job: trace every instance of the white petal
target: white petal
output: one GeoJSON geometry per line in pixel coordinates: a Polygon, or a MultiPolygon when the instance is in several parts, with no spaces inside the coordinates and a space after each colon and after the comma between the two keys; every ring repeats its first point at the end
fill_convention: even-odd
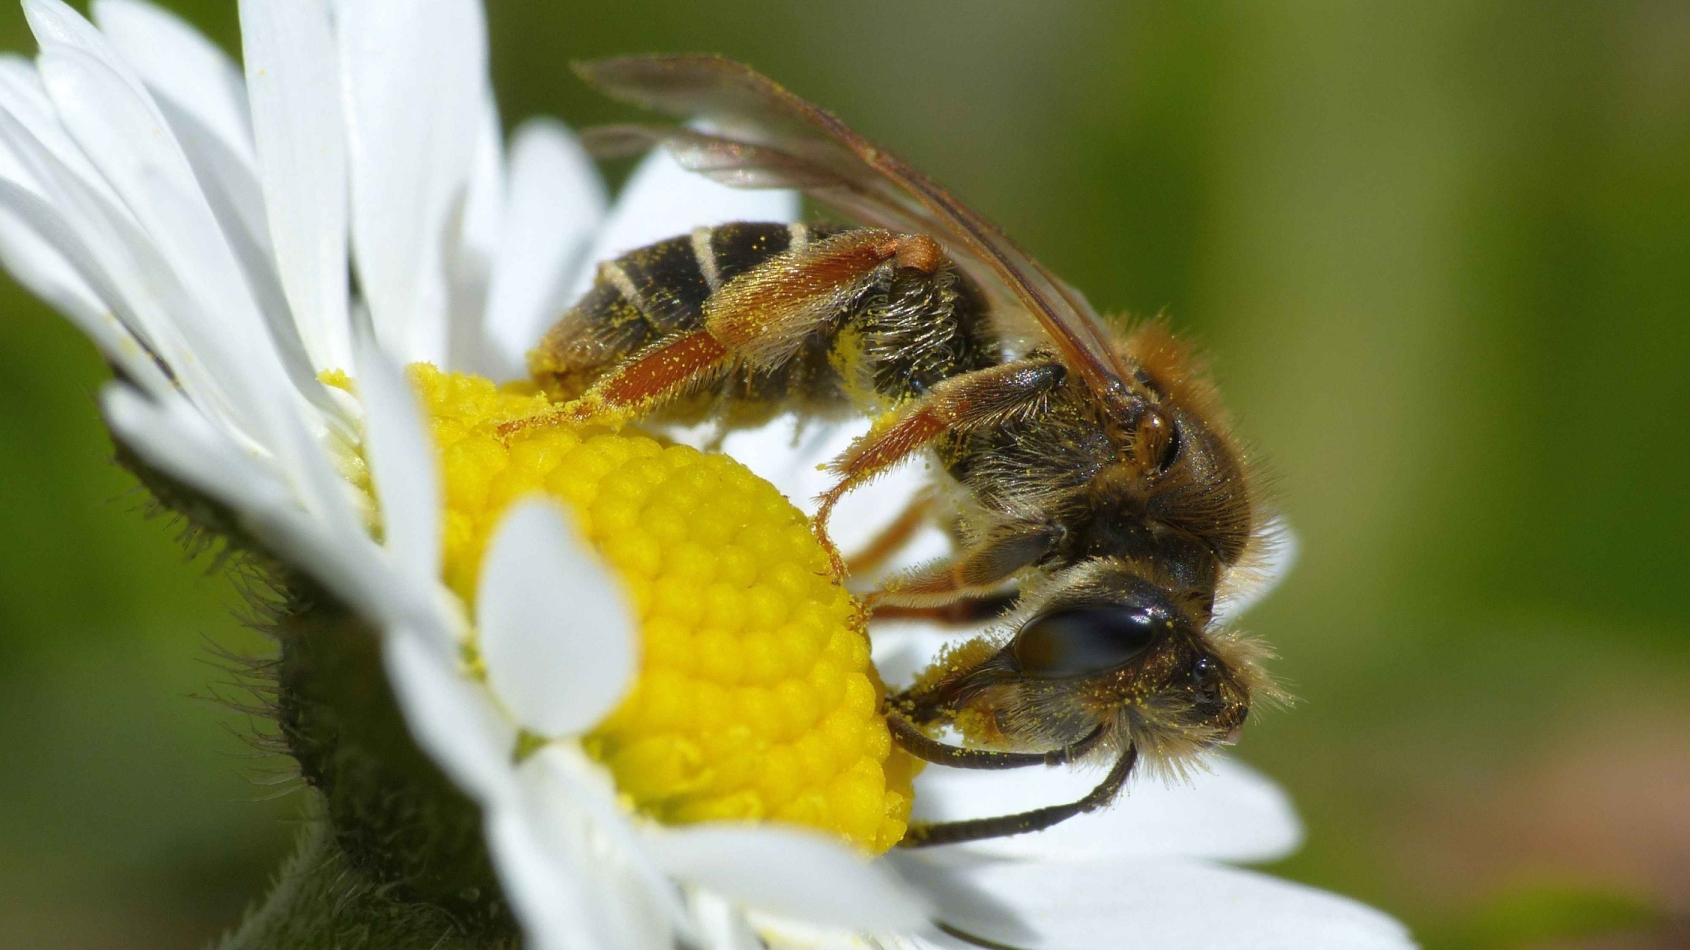
{"type": "MultiPolygon", "coordinates": [[[[1111,808],[1070,819],[1045,831],[954,846],[975,854],[1057,861],[1122,857],[1175,856],[1238,862],[1270,861],[1292,853],[1301,845],[1302,827],[1286,794],[1269,779],[1233,759],[1212,756],[1209,771],[1194,771],[1189,784],[1136,775],[1125,793],[1111,808]]],[[[1018,812],[1046,805],[1078,800],[1102,778],[1100,769],[1032,768],[995,772],[972,771],[930,766],[916,778],[916,818],[920,820],[952,820],[1018,812]]]]}
{"type": "MultiPolygon", "coordinates": [[[[75,265],[23,217],[12,211],[0,211],[0,262],[26,288],[70,319],[130,380],[152,395],[162,395],[170,390],[171,384],[152,358],[83,277],[75,265]]],[[[57,216],[38,196],[16,186],[15,181],[0,181],[0,208],[15,208],[27,202],[35,214],[29,216],[36,220],[57,216]]]]}
{"type": "Polygon", "coordinates": [[[481,96],[476,123],[477,131],[462,211],[461,243],[465,250],[480,258],[484,267],[490,267],[493,257],[498,251],[505,207],[505,156],[504,139],[497,102],[491,87],[486,86],[481,96]]]}
{"type": "Polygon", "coordinates": [[[209,426],[197,410],[176,392],[151,401],[123,384],[113,382],[102,389],[102,406],[108,423],[127,446],[167,474],[185,481],[190,488],[205,492],[240,513],[252,515],[296,506],[275,470],[258,459],[245,454],[209,426]]]}
{"type": "MultiPolygon", "coordinates": [[[[910,886],[921,894],[932,906],[931,920],[966,929],[972,933],[990,935],[999,942],[1018,947],[1032,944],[1037,934],[1024,919],[1014,901],[993,893],[972,879],[968,869],[982,862],[977,857],[957,855],[948,851],[936,854],[930,851],[907,852],[894,849],[885,859],[910,886]]],[[[929,928],[921,934],[929,938],[940,936],[936,928],[929,928]]]]}
{"type": "MultiPolygon", "coordinates": [[[[1053,865],[1016,862],[971,865],[946,869],[951,879],[1011,906],[1028,932],[1000,932],[993,921],[952,918],[947,922],[977,937],[1011,943],[1027,950],[1085,950],[1114,946],[1177,947],[1183,950],[1410,950],[1415,946],[1403,925],[1383,913],[1347,898],[1258,873],[1189,861],[1172,859],[1053,865]]],[[[965,947],[960,941],[940,940],[951,947],[965,947]]]]}
{"type": "Polygon", "coordinates": [[[223,51],[170,11],[136,0],[98,0],[91,6],[94,21],[116,49],[155,93],[176,103],[206,126],[250,168],[253,161],[246,95],[240,71],[223,51]]]}
{"type": "Polygon", "coordinates": [[[344,417],[340,406],[316,377],[316,371],[290,308],[276,266],[258,172],[250,156],[241,157],[199,119],[180,108],[171,100],[162,98],[157,102],[196,178],[199,189],[241,274],[295,388],[327,416],[332,416],[341,430],[350,433],[351,420],[344,417]]]}
{"type": "Polygon", "coordinates": [[[1233,572],[1218,592],[1215,613],[1215,623],[1222,625],[1231,623],[1279,586],[1296,562],[1300,546],[1297,536],[1283,518],[1275,517],[1258,531],[1258,542],[1261,546],[1260,556],[1255,562],[1233,572]]]}
{"type": "Polygon", "coordinates": [[[531,940],[543,946],[574,947],[585,935],[589,946],[611,950],[672,950],[678,927],[686,924],[674,884],[657,872],[621,810],[602,767],[588,761],[577,745],[557,743],[541,748],[519,766],[517,793],[499,807],[520,818],[501,833],[490,827],[490,842],[502,881],[531,940]]]}
{"type": "MultiPolygon", "coordinates": [[[[0,115],[0,137],[27,159],[32,173],[54,199],[51,207],[23,189],[6,189],[5,203],[70,262],[138,340],[163,358],[178,385],[210,419],[218,420],[226,437],[244,447],[281,461],[291,477],[302,477],[302,489],[323,484],[307,469],[325,467],[316,446],[305,441],[310,454],[299,458],[291,429],[301,426],[287,391],[256,395],[267,376],[275,390],[287,388],[263,371],[264,350],[251,353],[251,367],[230,356],[233,347],[159,257],[156,246],[123,215],[51,157],[7,115],[0,115]]],[[[346,508],[331,493],[326,505],[314,505],[312,510],[326,512],[346,508]]],[[[341,482],[335,490],[343,495],[350,489],[341,482]]],[[[320,493],[307,492],[302,497],[316,500],[320,493]]],[[[135,357],[119,350],[119,359],[135,357]]]]}
{"type": "Polygon", "coordinates": [[[564,282],[605,214],[606,200],[602,180],[575,136],[559,122],[535,119],[519,127],[512,142],[503,236],[494,263],[486,317],[487,331],[504,362],[505,376],[525,376],[526,353],[558,316],[564,282]]]}
{"type": "Polygon", "coordinates": [[[238,424],[276,455],[291,484],[308,509],[338,529],[347,510],[345,485],[329,473],[318,446],[295,430],[323,431],[325,415],[310,406],[304,393],[322,390],[297,349],[277,346],[246,285],[240,269],[170,133],[158,123],[144,93],[135,94],[93,55],[53,44],[39,58],[43,81],[65,125],[155,240],[125,248],[131,254],[157,253],[169,265],[165,274],[157,266],[138,266],[142,286],[168,290],[172,277],[179,292],[164,318],[194,341],[188,353],[166,355],[174,371],[187,372],[189,364],[202,364],[237,411],[238,424]]]}
{"type": "Polygon", "coordinates": [[[258,189],[245,92],[240,72],[228,56],[174,14],[139,0],[97,0],[92,9],[105,35],[93,30],[72,12],[49,4],[41,6],[54,12],[32,18],[32,23],[53,22],[57,27],[40,38],[44,52],[57,45],[91,57],[112,73],[139,98],[153,120],[166,120],[182,143],[199,179],[227,209],[229,221],[268,252],[268,243],[258,189]]]}
{"type": "Polygon", "coordinates": [[[95,187],[64,160],[20,118],[22,104],[10,94],[19,91],[0,82],[0,138],[22,164],[46,201],[28,201],[20,197],[9,206],[68,260],[113,309],[137,338],[152,348],[170,366],[180,387],[206,412],[226,426],[232,437],[262,444],[262,432],[254,427],[253,404],[244,398],[245,387],[230,365],[206,359],[203,353],[226,351],[210,337],[216,330],[193,318],[199,311],[154,245],[106,187],[95,187]]]}
{"type": "Polygon", "coordinates": [[[871,862],[838,841],[819,834],[771,826],[717,824],[652,831],[651,842],[659,861],[670,873],[757,909],[811,923],[881,933],[913,930],[926,925],[930,907],[882,862],[871,862]]]}
{"type": "Polygon", "coordinates": [[[23,0],[23,9],[31,30],[43,50],[52,45],[74,48],[94,57],[117,74],[138,95],[144,91],[142,80],[134,69],[115,49],[107,38],[80,14],[61,0],[23,0]]]}
{"type": "Polygon", "coordinates": [[[670,929],[664,933],[679,933],[690,944],[692,928],[681,894],[647,848],[647,839],[628,814],[612,775],[604,765],[588,757],[577,741],[562,741],[546,744],[524,763],[524,774],[544,773],[545,779],[530,778],[533,787],[547,787],[546,801],[565,797],[593,823],[594,845],[605,861],[613,863],[616,874],[603,876],[623,894],[622,906],[642,907],[651,924],[670,929]]]}
{"type": "Polygon", "coordinates": [[[103,178],[72,140],[59,122],[52,102],[33,63],[13,54],[0,54],[0,105],[41,144],[42,148],[101,196],[115,205],[120,203],[103,178]]]}
{"type": "Polygon", "coordinates": [[[376,547],[360,529],[334,530],[331,524],[307,514],[275,469],[245,454],[211,426],[192,404],[174,392],[152,402],[121,383],[112,383],[102,391],[102,411],[113,434],[151,466],[230,508],[240,525],[278,557],[308,573],[355,610],[377,621],[427,631],[438,640],[446,635],[431,600],[386,569],[376,547]]]}
{"type": "Polygon", "coordinates": [[[443,362],[446,352],[446,285],[442,257],[455,203],[460,199],[470,170],[486,80],[486,35],[480,5],[472,0],[447,0],[423,5],[409,0],[340,0],[334,6],[346,95],[351,166],[352,242],[360,280],[382,346],[403,361],[443,362]]]}
{"type": "MultiPolygon", "coordinates": [[[[129,378],[155,397],[178,392],[177,383],[191,388],[196,380],[192,374],[179,374],[174,382],[165,376],[136,328],[142,323],[79,232],[51,203],[16,180],[0,179],[0,207],[6,210],[6,265],[19,280],[74,321],[129,378]]],[[[0,117],[0,137],[9,131],[7,117],[0,117]]]]}
{"type": "Polygon", "coordinates": [[[660,240],[689,234],[694,228],[738,221],[794,221],[800,211],[796,193],[782,190],[747,190],[730,188],[684,170],[664,150],[656,150],[641,162],[623,189],[564,298],[567,304],[576,300],[592,285],[598,263],[660,240]]]}
{"type": "Polygon", "coordinates": [[[744,910],[734,903],[713,892],[694,887],[688,889],[687,904],[690,915],[696,922],[699,933],[699,947],[703,950],[764,950],[765,945],[748,921],[744,910]]]}
{"type": "Polygon", "coordinates": [[[498,711],[483,687],[469,680],[431,639],[400,628],[385,636],[383,653],[389,681],[414,738],[455,783],[480,802],[490,805],[509,800],[516,792],[513,757],[517,736],[516,729],[498,711]]]}
{"type": "Polygon", "coordinates": [[[864,950],[868,948],[884,948],[888,950],[930,950],[932,944],[923,942],[912,935],[876,935],[867,941],[862,934],[847,929],[810,925],[790,918],[747,909],[741,909],[758,942],[767,950],[864,950]]]}
{"type": "Polygon", "coordinates": [[[733,431],[723,443],[723,450],[772,484],[797,505],[807,506],[806,514],[813,513],[815,497],[830,487],[835,479],[822,469],[825,464],[847,448],[853,439],[868,428],[868,419],[832,424],[808,424],[798,430],[799,420],[788,415],[779,417],[760,427],[733,431]]]}
{"type": "Polygon", "coordinates": [[[437,609],[438,585],[426,585],[405,574],[392,571],[385,558],[380,557],[365,527],[356,499],[356,489],[338,473],[325,450],[326,433],[311,431],[292,400],[284,399],[261,403],[262,423],[270,438],[269,447],[278,467],[284,472],[294,497],[334,544],[360,559],[360,570],[383,575],[376,581],[392,588],[402,611],[396,614],[369,614],[374,620],[392,616],[409,628],[444,638],[451,621],[437,609]]]}
{"type": "Polygon", "coordinates": [[[573,858],[574,847],[549,848],[531,826],[526,811],[513,805],[496,809],[488,815],[486,832],[492,857],[504,892],[528,938],[526,945],[539,950],[602,950],[604,943],[593,931],[594,916],[588,872],[573,858]]]}
{"type": "MultiPolygon", "coordinates": [[[[112,253],[123,243],[118,236],[135,233],[136,227],[106,183],[62,128],[33,64],[11,54],[0,54],[0,176],[9,183],[4,200],[21,224],[47,244],[102,302],[103,321],[121,323],[122,335],[165,353],[178,336],[159,327],[159,311],[136,301],[151,282],[131,280],[134,274],[117,265],[126,255],[112,253]],[[87,213],[97,206],[99,214],[87,213]]],[[[139,382],[154,392],[162,375],[154,365],[150,370],[134,364],[154,362],[136,351],[133,343],[108,350],[115,331],[98,323],[84,323],[73,309],[66,312],[139,382]]],[[[206,376],[204,368],[189,366],[178,377],[184,387],[193,390],[206,376]]],[[[54,299],[55,306],[76,307],[74,298],[54,299]]],[[[46,289],[30,284],[40,294],[46,289]]]]}
{"type": "MultiPolygon", "coordinates": [[[[184,153],[205,190],[205,196],[253,285],[271,311],[266,314],[280,331],[277,338],[286,343],[293,334],[278,294],[270,293],[275,285],[256,178],[250,160],[235,153],[251,147],[229,142],[211,130],[204,120],[168,103],[151,115],[167,114],[171,127],[182,141],[184,153]]],[[[43,148],[101,200],[111,205],[121,217],[129,218],[116,194],[62,127],[34,66],[14,56],[0,56],[0,97],[5,107],[35,138],[43,148]]],[[[121,10],[151,10],[143,5],[125,3],[121,10]]],[[[323,409],[332,411],[332,404],[322,397],[316,400],[323,409]]],[[[321,387],[314,386],[307,392],[321,397],[321,387]]],[[[207,76],[204,85],[216,84],[217,76],[207,76]]]]}
{"type": "Polygon", "coordinates": [[[493,690],[525,726],[540,735],[559,736],[584,732],[610,712],[630,687],[636,659],[634,620],[622,587],[567,522],[567,513],[553,502],[538,499],[516,503],[498,526],[482,563],[477,598],[479,641],[493,690]]]}
{"type": "Polygon", "coordinates": [[[443,501],[436,455],[421,406],[402,369],[375,345],[374,340],[360,340],[357,364],[359,394],[366,409],[365,446],[373,484],[380,504],[386,545],[396,565],[421,587],[430,587],[439,576],[441,560],[441,512],[443,501]]]}
{"type": "MultiPolygon", "coordinates": [[[[11,274],[37,296],[65,314],[106,350],[121,349],[116,342],[131,339],[88,285],[68,262],[19,217],[9,212],[0,215],[0,257],[11,274]]],[[[9,184],[16,184],[8,176],[0,175],[9,184]]]]}
{"type": "Polygon", "coordinates": [[[243,0],[240,7],[244,56],[264,203],[279,277],[312,366],[318,371],[352,366],[350,325],[348,320],[347,207],[347,163],[335,40],[324,0],[243,0]]]}
{"type": "MultiPolygon", "coordinates": [[[[278,399],[284,391],[298,391],[285,382],[277,352],[235,260],[187,162],[170,131],[159,122],[144,93],[136,94],[98,59],[71,47],[51,46],[38,60],[42,78],[67,129],[151,236],[155,247],[198,306],[174,315],[179,326],[195,331],[197,356],[222,372],[226,391],[262,393],[257,399],[278,399]]],[[[246,410],[254,423],[263,417],[250,402],[246,410]]]]}
{"type": "MultiPolygon", "coordinates": [[[[118,287],[128,282],[110,268],[113,237],[137,227],[115,193],[60,124],[53,105],[33,64],[13,55],[0,55],[0,105],[15,124],[1,136],[12,146],[0,146],[0,175],[56,206],[50,212],[56,224],[44,228],[39,211],[15,212],[36,222],[25,226],[48,244],[81,283],[103,300],[93,322],[73,308],[86,306],[66,283],[64,273],[49,278],[51,285],[31,285],[79,323],[111,358],[123,365],[130,378],[150,388],[163,376],[150,358],[139,352],[136,341],[146,345],[175,333],[162,333],[156,324],[147,330],[146,308],[137,306],[118,287]],[[102,213],[93,221],[84,212],[89,205],[98,205],[102,213]],[[64,201],[66,187],[82,194],[81,200],[64,201]],[[55,165],[57,173],[42,174],[43,163],[55,165]],[[71,176],[68,184],[60,185],[60,176],[71,176]]],[[[190,390],[204,370],[190,366],[179,369],[179,377],[190,390]]],[[[160,277],[152,275],[130,284],[131,290],[156,290],[160,277]]]]}
{"type": "Polygon", "coordinates": [[[443,253],[443,269],[447,282],[447,366],[455,370],[502,379],[510,379],[487,334],[484,319],[492,268],[504,209],[504,148],[497,106],[490,87],[484,90],[475,123],[475,139],[466,185],[454,204],[443,253]]]}
{"type": "MultiPolygon", "coordinates": [[[[159,113],[166,119],[230,239],[253,247],[242,263],[250,271],[269,268],[269,242],[258,181],[244,86],[239,69],[221,50],[172,13],[140,0],[95,0],[92,14],[125,66],[137,72],[159,113]]],[[[78,48],[99,58],[97,45],[78,48]]]]}

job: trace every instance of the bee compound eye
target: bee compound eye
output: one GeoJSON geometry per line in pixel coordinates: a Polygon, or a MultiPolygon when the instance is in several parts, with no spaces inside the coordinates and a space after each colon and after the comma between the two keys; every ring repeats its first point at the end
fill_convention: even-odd
{"type": "Polygon", "coordinates": [[[1012,645],[1012,652],[1021,671],[1027,675],[1045,678],[1075,677],[1107,671],[1124,665],[1143,653],[1153,641],[1158,631],[1171,625],[1161,611],[1117,604],[1064,607],[1036,616],[1019,630],[1012,645]]]}

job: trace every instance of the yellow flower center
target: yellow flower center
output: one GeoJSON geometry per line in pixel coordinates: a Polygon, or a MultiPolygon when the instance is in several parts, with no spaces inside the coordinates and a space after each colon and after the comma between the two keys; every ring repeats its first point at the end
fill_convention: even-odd
{"type": "Polygon", "coordinates": [[[661,443],[642,434],[546,424],[499,435],[499,424],[548,411],[546,397],[501,389],[486,380],[417,364],[408,370],[432,424],[443,467],[445,504],[445,582],[470,605],[485,545],[507,506],[524,496],[542,492],[565,503],[590,541],[618,573],[639,617],[641,644],[638,678],[626,701],[584,739],[586,750],[609,768],[631,806],[661,821],[776,820],[828,830],[871,852],[883,852],[904,836],[911,805],[912,758],[892,744],[879,708],[883,687],[871,662],[860,610],[836,578],[802,514],[772,486],[729,457],[661,443]]]}

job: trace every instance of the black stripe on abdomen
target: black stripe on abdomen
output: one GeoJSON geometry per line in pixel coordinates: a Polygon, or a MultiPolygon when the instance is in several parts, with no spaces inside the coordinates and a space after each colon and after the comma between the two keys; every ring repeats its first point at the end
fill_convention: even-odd
{"type": "Polygon", "coordinates": [[[698,329],[702,324],[702,307],[712,291],[695,255],[691,236],[679,236],[631,251],[607,266],[619,270],[626,278],[626,287],[622,288],[622,297],[634,296],[631,302],[639,309],[658,337],[698,329]]]}
{"type": "Polygon", "coordinates": [[[730,223],[711,229],[707,249],[713,256],[717,279],[723,284],[786,251],[790,245],[790,233],[787,225],[771,223],[730,223]]]}

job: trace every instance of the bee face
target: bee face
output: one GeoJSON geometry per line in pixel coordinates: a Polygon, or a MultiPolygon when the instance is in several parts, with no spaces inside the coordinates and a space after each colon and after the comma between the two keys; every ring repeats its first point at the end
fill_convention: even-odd
{"type": "Polygon", "coordinates": [[[1072,745],[1102,727],[1118,747],[1129,742],[1154,759],[1177,760],[1233,735],[1247,718],[1256,675],[1252,658],[1206,636],[1202,625],[1162,585],[1140,575],[1131,563],[1106,562],[1089,565],[1047,596],[1044,605],[1020,624],[1002,646],[970,668],[957,671],[915,699],[920,709],[939,712],[993,746],[1030,749],[1072,745]]]}

